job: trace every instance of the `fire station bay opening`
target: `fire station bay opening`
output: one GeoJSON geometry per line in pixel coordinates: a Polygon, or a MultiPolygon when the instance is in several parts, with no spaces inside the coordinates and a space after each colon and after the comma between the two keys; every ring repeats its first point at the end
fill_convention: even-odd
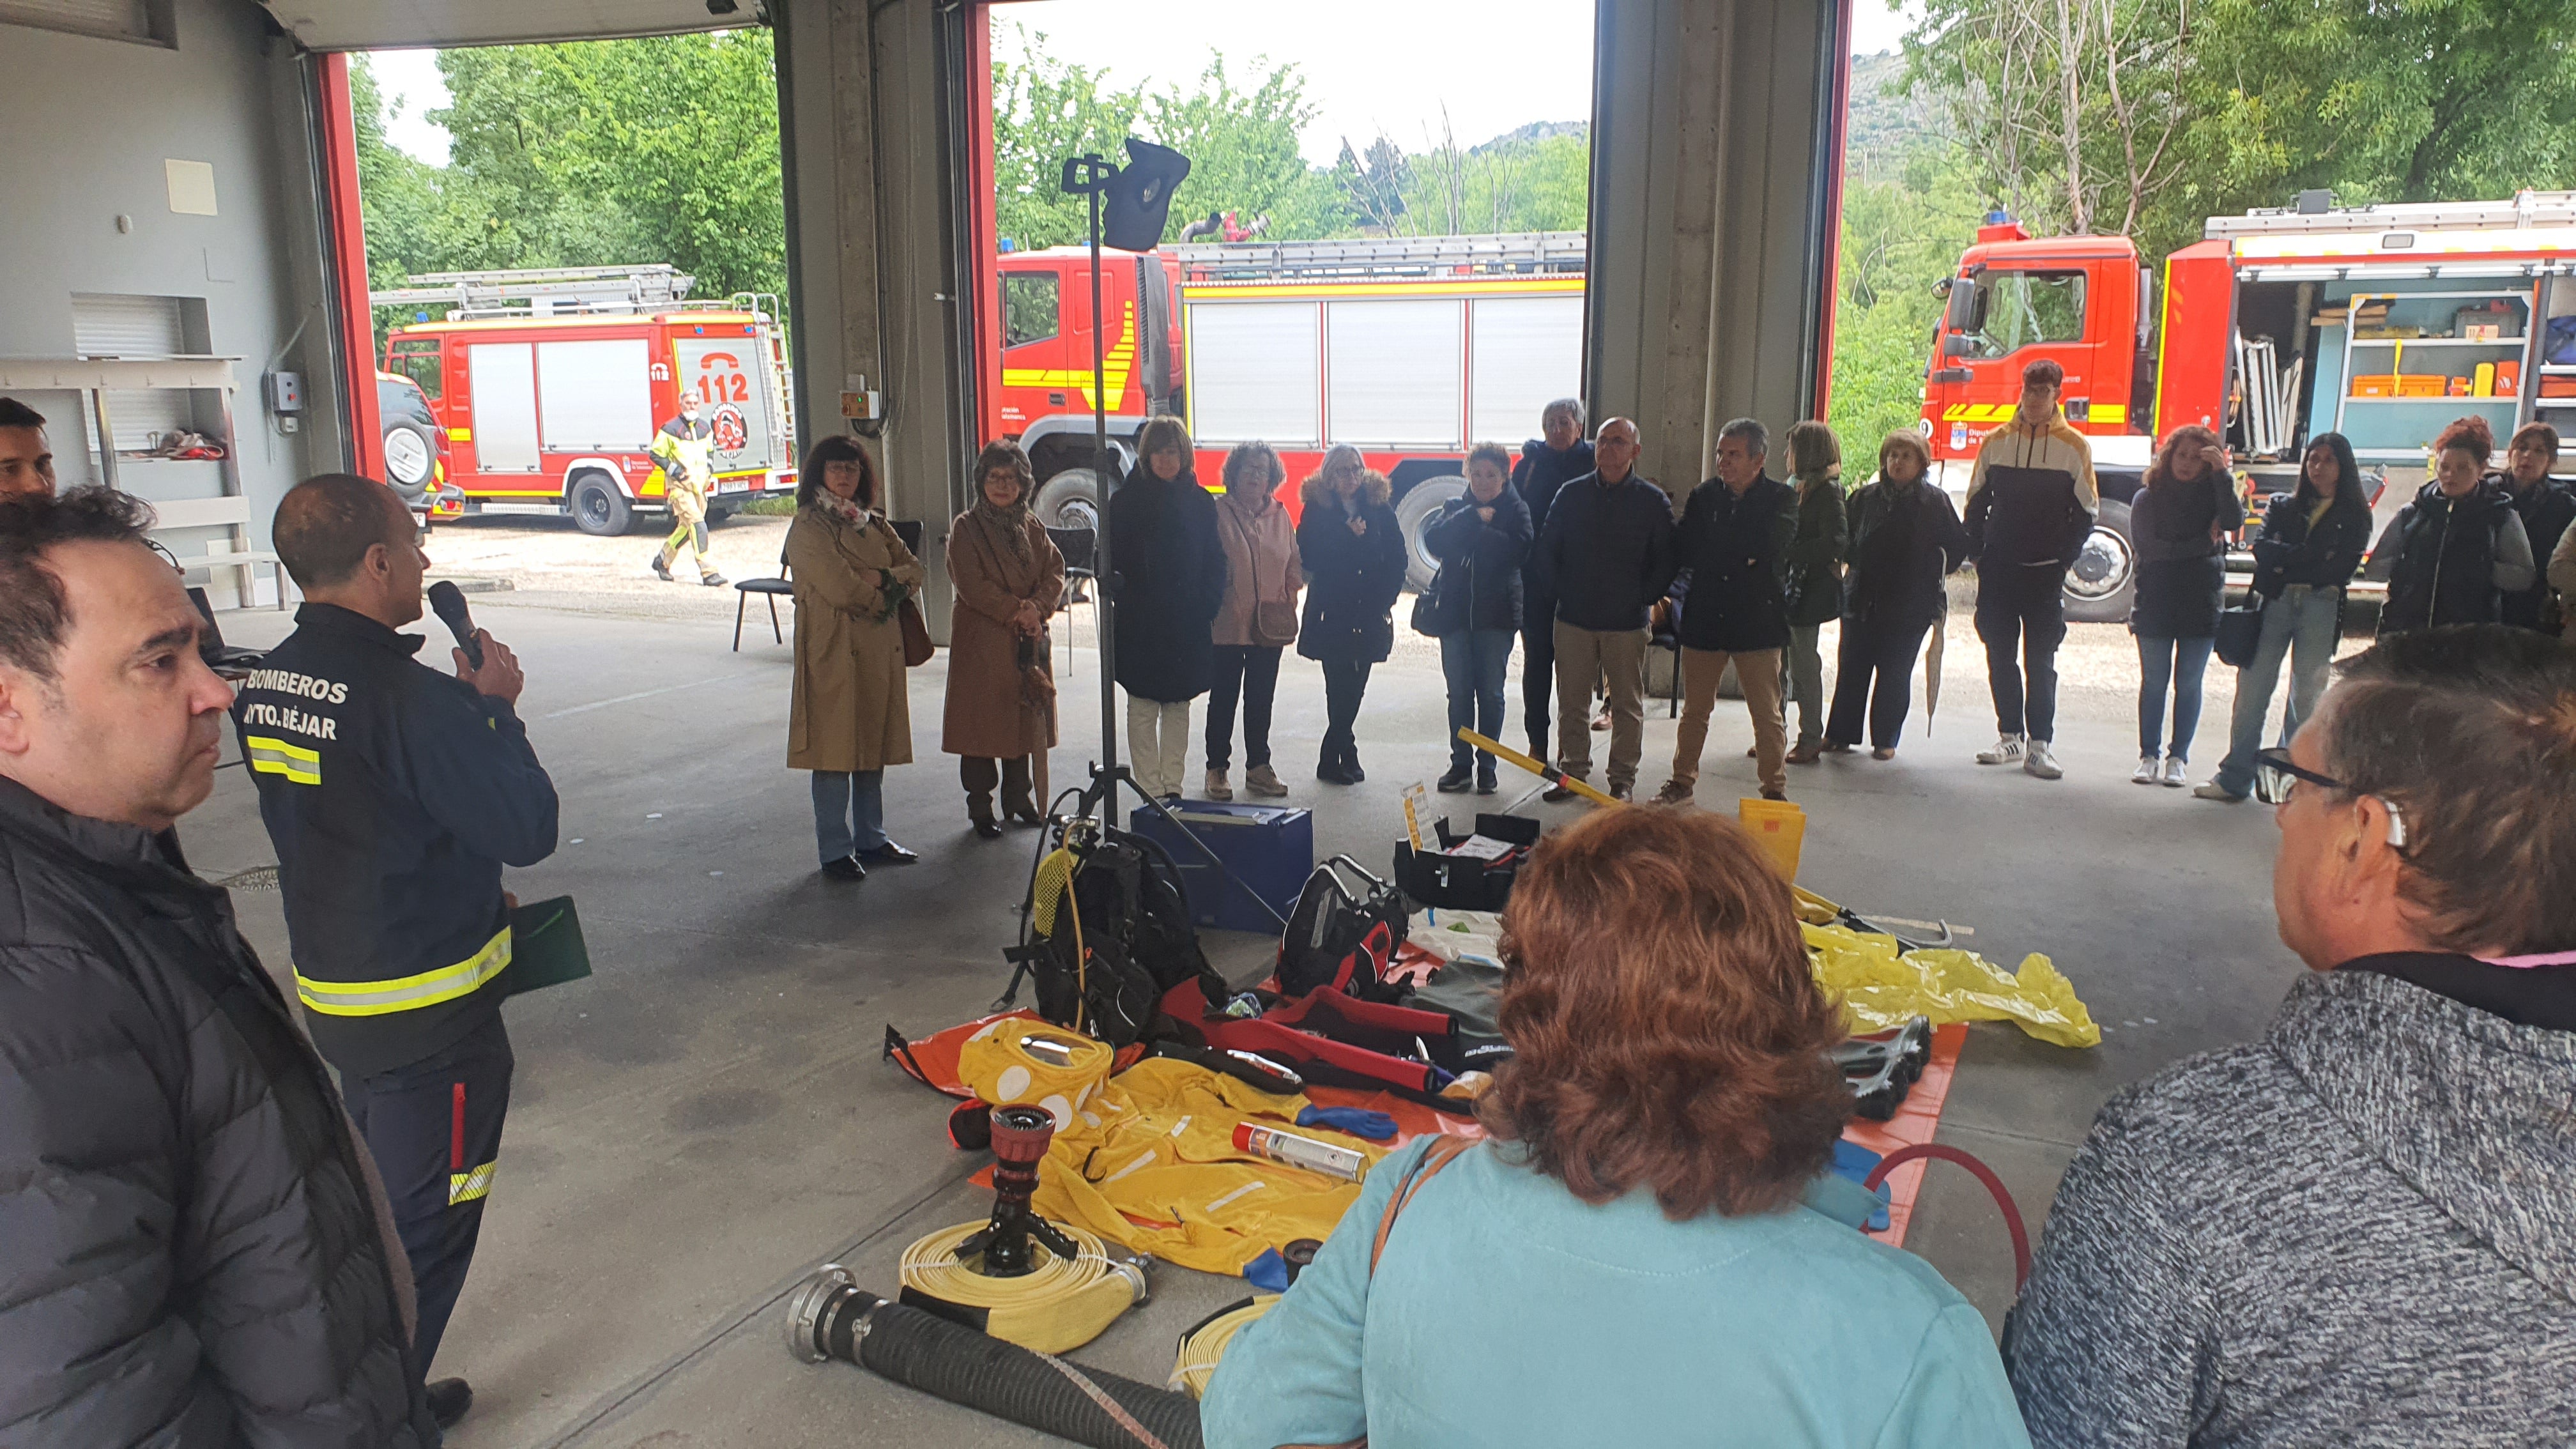
{"type": "MultiPolygon", "coordinates": [[[[1393,480],[1412,524],[1457,489],[1467,446],[1526,438],[1552,396],[1639,418],[1655,476],[1704,477],[1711,417],[1812,414],[1824,371],[1845,16],[1835,2],[1777,8],[1696,0],[1534,0],[1512,42],[1447,85],[1355,57],[1278,61],[1289,46],[1242,21],[1161,21],[1143,45],[1130,9],[1081,0],[858,6],[833,0],[659,0],[603,13],[579,4],[262,6],[243,0],[159,0],[130,7],[38,0],[9,7],[12,135],[84,138],[10,153],[26,204],[0,222],[17,301],[0,320],[7,388],[53,419],[66,482],[109,478],[163,506],[164,537],[219,607],[276,603],[293,591],[264,553],[274,502],[297,477],[347,464],[392,483],[435,523],[488,514],[595,534],[667,531],[666,467],[651,442],[693,395],[712,443],[709,521],[790,495],[801,449],[831,432],[857,433],[882,465],[893,516],[935,523],[966,504],[966,466],[985,439],[1019,436],[1037,458],[1048,520],[1079,525],[1150,413],[1180,415],[1204,445],[1203,480],[1229,442],[1262,436],[1286,453],[1292,488],[1331,442],[1351,442],[1393,480]],[[1053,193],[1055,150],[1159,133],[1202,149],[1156,254],[1108,253],[1102,276],[1111,457],[1091,457],[1092,312],[1077,200],[1053,193]],[[1305,123],[1246,81],[1285,67],[1306,86],[1305,123]],[[1500,66],[1544,54],[1548,86],[1496,85],[1500,66]],[[1078,126],[1038,125],[1030,104],[1079,95],[1078,126]],[[1253,159],[1284,129],[1297,148],[1286,169],[1253,159]],[[119,123],[81,125],[112,94],[119,123]],[[1199,73],[1221,51],[1232,89],[1199,73]]],[[[1468,25],[1465,6],[1422,6],[1375,28],[1468,25]]],[[[934,527],[929,597],[946,592],[934,527]]]]}

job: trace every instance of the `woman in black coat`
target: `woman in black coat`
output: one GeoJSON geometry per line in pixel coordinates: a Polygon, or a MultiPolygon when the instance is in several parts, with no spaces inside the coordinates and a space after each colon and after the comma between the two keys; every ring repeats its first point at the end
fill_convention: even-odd
{"type": "Polygon", "coordinates": [[[1874,759],[1893,759],[1910,707],[1911,674],[1927,633],[1948,611],[1945,576],[1962,566],[1968,540],[1951,500],[1941,488],[1926,481],[1930,459],[1923,440],[1913,430],[1897,430],[1882,441],[1877,479],[1855,491],[1849,502],[1848,572],[1844,581],[1838,669],[1825,748],[1846,753],[1860,742],[1866,712],[1874,759]]]}
{"type": "Polygon", "coordinates": [[[2188,752],[2198,724],[2204,671],[2215,644],[2223,598],[2225,538],[2242,527],[2245,516],[2224,448],[2212,430],[2190,425],[2171,433],[2131,505],[2131,534],[2138,560],[2131,629],[2136,638],[2142,672],[2139,712],[2141,760],[2132,782],[2185,787],[2188,752]],[[2159,749],[2168,686],[2172,697],[2171,741],[2159,749]]]}
{"type": "Polygon", "coordinates": [[[1481,444],[1470,452],[1467,464],[1468,492],[1450,501],[1428,526],[1424,540],[1442,567],[1415,618],[1439,642],[1447,691],[1451,766],[1436,785],[1444,794],[1462,792],[1472,784],[1480,795],[1497,793],[1496,758],[1459,740],[1459,729],[1470,728],[1493,740],[1503,726],[1503,695],[1509,657],[1523,619],[1522,563],[1529,551],[1533,532],[1528,504],[1509,484],[1510,454],[1497,444],[1481,444]]]}
{"type": "Polygon", "coordinates": [[[1182,793],[1191,701],[1212,687],[1214,654],[1210,627],[1223,600],[1226,572],[1214,501],[1195,478],[1190,437],[1177,419],[1158,416],[1147,423],[1139,438],[1139,462],[1108,501],[1115,571],[1113,635],[1116,683],[1128,692],[1129,751],[1136,784],[1155,798],[1176,798],[1182,793]]]}
{"type": "Polygon", "coordinates": [[[1319,471],[1300,486],[1303,510],[1296,539],[1309,586],[1298,643],[1299,654],[1323,665],[1329,718],[1315,775],[1332,783],[1355,784],[1366,778],[1356,754],[1354,727],[1373,665],[1389,657],[1393,635],[1391,612],[1406,575],[1407,561],[1401,530],[1389,505],[1392,485],[1384,475],[1367,469],[1357,449],[1344,444],[1329,450],[1319,471]]]}

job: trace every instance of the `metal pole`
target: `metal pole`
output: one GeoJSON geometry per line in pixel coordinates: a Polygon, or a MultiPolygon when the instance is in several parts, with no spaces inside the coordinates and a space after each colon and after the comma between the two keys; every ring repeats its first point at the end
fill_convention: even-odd
{"type": "Polygon", "coordinates": [[[1095,526],[1095,581],[1101,591],[1101,604],[1095,611],[1101,669],[1102,761],[1112,783],[1103,798],[1108,820],[1114,821],[1118,754],[1115,699],[1114,625],[1117,607],[1110,518],[1113,468],[1106,440],[1105,354],[1101,264],[1101,162],[1096,156],[1084,156],[1088,186],[1091,307],[1094,362],[1095,451],[1093,461],[1098,498],[1095,526]]]}

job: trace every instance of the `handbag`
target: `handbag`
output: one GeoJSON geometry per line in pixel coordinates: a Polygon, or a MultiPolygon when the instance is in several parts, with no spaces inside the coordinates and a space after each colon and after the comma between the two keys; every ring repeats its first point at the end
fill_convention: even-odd
{"type": "Polygon", "coordinates": [[[1246,557],[1252,574],[1253,612],[1249,631],[1252,642],[1256,647],[1283,647],[1296,641],[1299,622],[1293,599],[1266,599],[1262,597],[1258,569],[1258,549],[1248,527],[1238,514],[1225,510],[1244,539],[1246,557]]]}
{"type": "Polygon", "coordinates": [[[2253,592],[2246,603],[2222,609],[2218,621],[2215,650],[2222,663],[2241,669],[2253,663],[2261,638],[2265,596],[2253,592]]]}
{"type": "Polygon", "coordinates": [[[935,648],[921,612],[913,599],[907,598],[899,605],[898,616],[903,642],[904,661],[907,667],[917,667],[926,663],[934,656],[935,648]]]}

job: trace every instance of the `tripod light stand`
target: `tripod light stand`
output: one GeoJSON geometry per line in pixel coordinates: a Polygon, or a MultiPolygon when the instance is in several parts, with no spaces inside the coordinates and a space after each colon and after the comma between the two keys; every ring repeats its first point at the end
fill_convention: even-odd
{"type": "Polygon", "coordinates": [[[1160,800],[1136,785],[1129,767],[1120,763],[1115,698],[1115,621],[1120,606],[1114,563],[1111,501],[1116,484],[1106,424],[1105,333],[1101,273],[1103,245],[1140,253],[1159,246],[1172,192],[1189,171],[1191,162],[1174,150],[1129,138],[1124,142],[1131,161],[1124,169],[1093,153],[1063,161],[1060,191],[1088,197],[1093,373],[1091,392],[1095,422],[1094,466],[1101,498],[1095,517],[1094,572],[1099,584],[1098,643],[1101,680],[1101,755],[1077,804],[1077,814],[1115,825],[1118,787],[1123,784],[1219,870],[1229,885],[1256,902],[1284,930],[1287,923],[1278,910],[1246,884],[1160,800]]]}

